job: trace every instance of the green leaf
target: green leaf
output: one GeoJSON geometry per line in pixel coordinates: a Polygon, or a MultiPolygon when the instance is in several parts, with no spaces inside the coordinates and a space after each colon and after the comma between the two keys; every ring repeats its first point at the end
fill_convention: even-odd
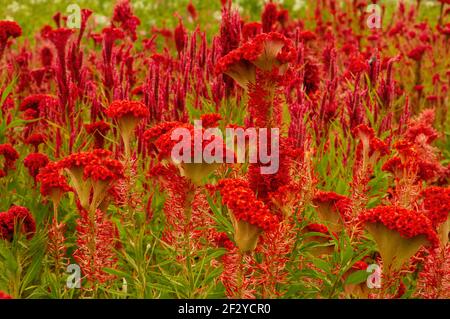
{"type": "Polygon", "coordinates": [[[361,270],[359,271],[357,271],[348,276],[348,277],[345,282],[346,285],[353,284],[358,284],[362,283],[366,281],[370,273],[366,272],[368,271],[361,270]]]}

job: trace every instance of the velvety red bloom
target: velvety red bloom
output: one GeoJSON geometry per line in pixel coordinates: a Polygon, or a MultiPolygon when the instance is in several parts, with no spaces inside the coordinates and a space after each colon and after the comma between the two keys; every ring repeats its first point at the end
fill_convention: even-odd
{"type": "Polygon", "coordinates": [[[73,190],[68,184],[66,178],[59,173],[60,168],[57,164],[53,163],[49,163],[47,166],[40,170],[39,174],[37,175],[36,179],[41,185],[40,191],[43,196],[47,196],[54,197],[55,200],[57,200],[65,193],[73,190]]]}
{"type": "Polygon", "coordinates": [[[94,148],[99,149],[103,148],[104,144],[104,137],[110,129],[110,124],[103,121],[98,121],[93,123],[84,125],[85,128],[87,133],[92,134],[94,137],[94,148]]]}
{"type": "Polygon", "coordinates": [[[2,57],[5,47],[6,49],[7,42],[9,38],[15,38],[19,37],[22,33],[22,29],[21,28],[16,22],[12,21],[0,21],[0,57],[2,57]]]}
{"type": "Polygon", "coordinates": [[[11,144],[0,144],[0,156],[3,156],[4,160],[3,166],[3,170],[6,172],[10,169],[14,169],[16,160],[19,158],[19,153],[13,148],[11,144]]]}
{"type": "Polygon", "coordinates": [[[98,149],[91,152],[83,152],[71,154],[58,162],[57,164],[59,168],[67,168],[67,169],[83,167],[89,164],[90,162],[99,158],[102,159],[106,158],[112,155],[112,152],[102,149],[98,149]]]}
{"type": "Polygon", "coordinates": [[[4,21],[0,21],[0,41],[6,41],[9,37],[16,38],[22,35],[22,30],[20,26],[14,21],[8,21],[2,20],[4,21]]]}
{"type": "Polygon", "coordinates": [[[85,179],[91,178],[94,181],[113,181],[124,177],[123,172],[123,165],[119,161],[110,159],[93,159],[85,166],[83,175],[85,179]]]}
{"type": "Polygon", "coordinates": [[[306,226],[306,229],[310,232],[316,232],[321,233],[327,235],[329,235],[329,231],[327,227],[324,225],[316,223],[311,223],[306,226]]]}
{"type": "Polygon", "coordinates": [[[160,123],[145,131],[143,135],[143,137],[144,141],[152,143],[158,138],[174,128],[178,126],[183,125],[183,123],[174,121],[172,122],[166,122],[160,123]]]}
{"type": "Polygon", "coordinates": [[[266,71],[273,71],[274,68],[279,68],[285,64],[295,59],[296,55],[296,51],[291,41],[279,33],[273,32],[258,35],[250,41],[238,48],[232,51],[220,59],[216,66],[216,73],[224,73],[230,76],[240,85],[244,88],[247,88],[248,83],[254,83],[256,75],[256,68],[266,71]]]}
{"type": "Polygon", "coordinates": [[[369,68],[368,64],[364,57],[358,54],[359,55],[354,55],[350,58],[348,66],[349,71],[354,74],[358,74],[367,71],[369,68]]]}
{"type": "Polygon", "coordinates": [[[422,207],[426,213],[426,216],[432,221],[434,228],[447,220],[450,213],[450,188],[446,188],[431,186],[422,191],[421,196],[423,198],[422,207]]]}
{"type": "Polygon", "coordinates": [[[419,45],[410,51],[407,55],[409,58],[414,60],[417,61],[421,60],[424,54],[429,48],[429,46],[423,45],[419,45]]]}
{"type": "Polygon", "coordinates": [[[7,240],[12,241],[14,235],[14,231],[17,224],[21,223],[22,227],[21,232],[27,235],[27,239],[31,239],[34,235],[36,231],[36,225],[33,216],[27,208],[20,206],[13,206],[6,212],[0,212],[0,238],[7,240]]]}
{"type": "Polygon", "coordinates": [[[318,37],[317,36],[313,31],[307,30],[303,30],[299,32],[299,38],[304,41],[306,42],[314,40],[318,37]]]}
{"type": "Polygon", "coordinates": [[[110,129],[110,124],[103,121],[98,121],[93,123],[84,125],[85,128],[87,133],[92,134],[99,133],[103,135],[105,135],[110,129]]]}
{"type": "Polygon", "coordinates": [[[374,130],[370,127],[364,124],[361,124],[352,129],[352,134],[355,136],[359,136],[361,140],[367,141],[374,137],[374,130]]]}
{"type": "Polygon", "coordinates": [[[105,112],[108,116],[114,119],[119,119],[126,116],[129,116],[137,118],[144,118],[149,116],[149,112],[147,107],[143,103],[135,101],[121,100],[116,100],[111,103],[109,107],[105,112]]]}
{"type": "Polygon", "coordinates": [[[267,2],[265,6],[261,17],[263,30],[264,33],[268,33],[272,31],[273,25],[277,22],[278,12],[276,4],[271,2],[267,2]]]}
{"type": "Polygon", "coordinates": [[[114,10],[112,21],[119,24],[121,28],[129,34],[133,41],[136,41],[137,37],[136,30],[140,23],[140,19],[133,14],[131,6],[129,0],[121,0],[115,5],[114,10]]]}
{"type": "Polygon", "coordinates": [[[226,249],[229,251],[233,250],[235,247],[234,243],[232,242],[227,234],[223,232],[218,232],[213,229],[211,231],[211,240],[217,247],[226,249]]]}
{"type": "Polygon", "coordinates": [[[28,169],[29,173],[33,178],[36,182],[36,177],[38,174],[40,169],[46,166],[49,162],[47,155],[39,153],[30,153],[24,160],[24,166],[28,169]]]}
{"type": "Polygon", "coordinates": [[[202,127],[207,128],[214,128],[218,127],[218,122],[223,119],[222,118],[220,114],[205,114],[201,116],[202,123],[202,127]]]}
{"type": "Polygon", "coordinates": [[[244,41],[248,41],[256,36],[261,33],[262,29],[262,24],[258,22],[251,22],[244,24],[244,25],[241,32],[242,32],[242,36],[244,40],[244,41]]]}
{"type": "Polygon", "coordinates": [[[2,291],[0,291],[0,299],[12,299],[12,297],[6,293],[2,291]]]}
{"type": "Polygon", "coordinates": [[[274,230],[280,220],[276,215],[272,214],[262,201],[258,200],[255,195],[246,182],[236,179],[224,179],[219,181],[218,186],[222,199],[223,204],[227,206],[231,210],[237,221],[241,220],[258,227],[265,231],[274,230]]]}
{"type": "Polygon", "coordinates": [[[417,236],[424,235],[432,246],[438,245],[439,241],[436,232],[433,228],[431,221],[422,213],[394,206],[380,206],[375,208],[367,210],[361,213],[359,217],[359,220],[364,223],[381,223],[389,229],[398,232],[403,238],[412,238],[417,236]]]}
{"type": "Polygon", "coordinates": [[[52,30],[48,33],[48,37],[50,41],[54,44],[58,52],[64,52],[67,43],[70,37],[73,33],[74,32],[72,29],[62,28],[57,28],[59,29],[52,30]]]}

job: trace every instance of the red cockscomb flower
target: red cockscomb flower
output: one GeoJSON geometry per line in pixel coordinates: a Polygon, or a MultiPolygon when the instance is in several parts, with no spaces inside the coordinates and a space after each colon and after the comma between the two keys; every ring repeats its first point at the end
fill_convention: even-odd
{"type": "Polygon", "coordinates": [[[410,51],[407,55],[410,59],[412,59],[416,61],[420,61],[422,58],[424,54],[430,47],[425,45],[419,45],[410,51]]]}
{"type": "Polygon", "coordinates": [[[219,114],[205,114],[201,116],[202,126],[202,127],[207,128],[214,128],[218,126],[218,123],[221,119],[222,121],[222,116],[219,114]]]}
{"type": "Polygon", "coordinates": [[[46,167],[42,168],[39,173],[36,177],[36,179],[41,185],[40,191],[43,196],[48,196],[56,203],[58,203],[62,195],[72,190],[70,186],[68,185],[65,177],[60,174],[60,167],[55,163],[49,163],[46,167]]]}
{"type": "Polygon", "coordinates": [[[275,229],[279,222],[279,218],[271,213],[262,201],[258,200],[253,192],[249,187],[247,182],[237,179],[224,179],[219,181],[217,188],[218,188],[222,197],[222,203],[228,207],[231,212],[230,216],[235,231],[234,238],[237,246],[244,252],[252,251],[256,247],[259,236],[262,231],[271,231],[275,229]]]}
{"type": "Polygon", "coordinates": [[[122,29],[128,33],[133,41],[136,41],[137,39],[136,29],[141,23],[140,19],[133,14],[131,6],[129,0],[123,0],[118,2],[114,8],[114,13],[112,19],[113,23],[118,23],[122,29]]]}
{"type": "Polygon", "coordinates": [[[19,222],[22,227],[20,231],[27,235],[27,239],[31,239],[36,231],[36,225],[33,216],[27,208],[20,206],[13,206],[6,212],[0,212],[0,237],[5,240],[12,241],[14,235],[14,231],[19,222]]]}
{"type": "Polygon", "coordinates": [[[438,246],[439,240],[430,220],[423,213],[393,206],[381,206],[368,210],[364,211],[360,214],[359,219],[374,238],[378,246],[379,251],[383,260],[385,271],[399,270],[403,264],[409,260],[422,246],[438,246]]]}
{"type": "Polygon", "coordinates": [[[6,174],[8,170],[16,168],[15,167],[15,163],[19,156],[18,152],[13,148],[11,144],[0,144],[0,156],[3,156],[4,160],[3,163],[3,167],[2,169],[6,174]]]}
{"type": "Polygon", "coordinates": [[[25,144],[30,145],[32,145],[34,148],[36,153],[39,146],[40,145],[44,143],[45,143],[46,138],[44,134],[37,133],[33,133],[24,140],[25,144]]]}
{"type": "Polygon", "coordinates": [[[7,42],[9,38],[16,38],[22,35],[22,30],[21,28],[16,22],[12,21],[0,21],[0,59],[3,55],[4,49],[6,48],[7,42]]]}
{"type": "MultiPolygon", "coordinates": [[[[274,68],[281,68],[289,62],[293,61],[296,55],[296,51],[293,46],[292,41],[280,34],[275,32],[271,32],[258,35],[250,41],[238,48],[230,52],[219,60],[216,69],[216,73],[224,73],[232,77],[242,88],[247,89],[249,83],[254,83],[256,76],[256,68],[260,69],[267,72],[273,71],[274,68]]],[[[279,71],[285,71],[283,69],[279,71]]]]}
{"type": "Polygon", "coordinates": [[[49,161],[49,159],[46,154],[36,153],[30,153],[24,160],[24,166],[28,169],[29,173],[33,178],[36,183],[36,178],[39,172],[39,170],[47,165],[49,161]]]}
{"type": "Polygon", "coordinates": [[[149,116],[150,114],[148,109],[143,103],[135,101],[121,100],[117,100],[113,102],[105,112],[108,116],[116,120],[119,126],[120,133],[124,143],[126,156],[129,157],[130,155],[130,140],[134,130],[138,124],[140,120],[149,116]]]}
{"type": "Polygon", "coordinates": [[[104,137],[110,129],[110,124],[103,121],[99,121],[89,124],[85,124],[84,126],[88,134],[92,134],[94,137],[94,148],[99,149],[103,148],[104,142],[104,137]]]}
{"type": "Polygon", "coordinates": [[[313,199],[313,204],[316,206],[316,210],[321,221],[325,223],[333,231],[341,231],[344,227],[345,223],[350,219],[351,200],[345,196],[332,192],[318,191],[313,199]]]}
{"type": "Polygon", "coordinates": [[[110,104],[109,108],[105,112],[109,117],[118,120],[124,117],[144,118],[150,115],[147,107],[143,103],[135,101],[121,100],[116,100],[110,104]]]}

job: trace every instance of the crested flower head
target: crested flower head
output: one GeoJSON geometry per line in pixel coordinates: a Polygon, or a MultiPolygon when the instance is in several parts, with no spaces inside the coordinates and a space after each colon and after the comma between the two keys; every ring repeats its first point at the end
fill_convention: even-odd
{"type": "Polygon", "coordinates": [[[11,38],[16,38],[22,35],[22,30],[20,26],[14,21],[0,21],[0,41],[6,41],[8,38],[13,37],[11,38]]]}
{"type": "Polygon", "coordinates": [[[48,196],[56,203],[58,203],[62,195],[72,190],[70,186],[67,183],[66,179],[60,172],[60,167],[55,163],[48,163],[45,167],[41,169],[39,173],[36,177],[36,179],[41,185],[40,191],[43,196],[48,196]]]}
{"type": "Polygon", "coordinates": [[[365,226],[376,242],[384,264],[385,271],[395,270],[399,270],[405,262],[406,262],[423,246],[438,246],[439,240],[430,220],[423,213],[393,206],[381,206],[373,209],[366,210],[360,214],[359,219],[365,226]]]}
{"type": "Polygon", "coordinates": [[[22,30],[21,28],[16,22],[12,21],[0,21],[0,59],[2,56],[5,48],[9,39],[12,38],[16,38],[22,35],[22,30]]]}
{"type": "Polygon", "coordinates": [[[425,53],[430,47],[426,45],[420,45],[416,47],[409,52],[408,52],[407,56],[411,59],[416,61],[420,61],[425,53]]]}
{"type": "Polygon", "coordinates": [[[247,89],[249,83],[254,83],[256,79],[256,69],[270,72],[277,68],[283,73],[287,63],[293,61],[296,55],[296,52],[293,46],[292,41],[280,34],[275,32],[259,34],[254,38],[240,47],[232,51],[218,61],[216,69],[216,73],[224,73],[232,77],[242,88],[247,89]]]}
{"type": "MultiPolygon", "coordinates": [[[[15,163],[19,156],[18,152],[13,148],[11,144],[0,144],[0,154],[3,158],[3,166],[2,170],[6,173],[8,170],[16,168],[15,167],[15,163]]],[[[1,156],[0,159],[1,161],[1,156]]]]}
{"type": "Polygon", "coordinates": [[[27,208],[20,206],[12,206],[8,211],[4,212],[0,212],[0,238],[11,241],[13,238],[15,229],[19,223],[23,227],[19,230],[26,235],[27,235],[27,239],[31,239],[36,231],[36,225],[33,216],[27,208]]]}
{"type": "Polygon", "coordinates": [[[117,100],[113,101],[105,112],[111,119],[119,120],[124,117],[144,118],[150,115],[147,107],[143,103],[135,101],[121,100],[117,100]]]}
{"type": "Polygon", "coordinates": [[[40,169],[44,167],[48,164],[49,160],[47,156],[47,155],[39,153],[30,153],[24,160],[24,166],[28,169],[29,173],[34,179],[35,181],[40,169]]]}
{"type": "Polygon", "coordinates": [[[132,40],[136,42],[137,38],[136,29],[141,23],[140,19],[133,14],[131,6],[129,0],[120,0],[114,8],[114,12],[112,21],[116,24],[119,24],[122,29],[129,34],[132,40]]]}
{"type": "Polygon", "coordinates": [[[125,147],[126,156],[129,157],[130,155],[130,140],[133,133],[140,120],[147,118],[150,114],[148,109],[143,103],[135,101],[123,100],[116,100],[111,103],[109,107],[105,112],[111,118],[117,121],[119,128],[120,133],[124,143],[125,147]]]}
{"type": "Polygon", "coordinates": [[[318,191],[313,199],[313,203],[316,207],[316,209],[319,219],[323,222],[333,231],[339,231],[343,229],[346,221],[348,221],[350,217],[351,204],[351,200],[345,196],[332,192],[318,191]]]}
{"type": "Polygon", "coordinates": [[[219,189],[222,197],[222,203],[227,206],[231,213],[230,215],[235,232],[234,237],[236,244],[244,253],[255,249],[259,236],[262,231],[271,231],[275,229],[279,222],[278,216],[272,214],[262,201],[258,200],[253,192],[249,187],[247,182],[237,179],[224,179],[219,181],[217,188],[219,189]]]}

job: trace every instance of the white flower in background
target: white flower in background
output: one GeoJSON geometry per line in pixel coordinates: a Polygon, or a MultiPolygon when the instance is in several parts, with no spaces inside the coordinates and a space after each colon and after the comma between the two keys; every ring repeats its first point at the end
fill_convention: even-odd
{"type": "Polygon", "coordinates": [[[215,11],[213,14],[214,19],[220,22],[222,19],[222,15],[220,11],[215,11]]]}
{"type": "Polygon", "coordinates": [[[15,21],[13,17],[9,16],[6,16],[4,20],[9,21],[15,21]]]}
{"type": "Polygon", "coordinates": [[[132,3],[134,9],[144,9],[145,7],[144,3],[142,2],[144,1],[135,1],[137,2],[133,2],[133,5],[132,3]]]}
{"type": "Polygon", "coordinates": [[[424,4],[426,7],[433,7],[437,5],[439,3],[436,1],[425,1],[424,4]]]}
{"type": "Polygon", "coordinates": [[[106,16],[98,14],[94,14],[94,18],[97,24],[100,25],[105,25],[107,24],[109,19],[106,16]]]}
{"type": "Polygon", "coordinates": [[[24,6],[21,6],[18,2],[14,1],[10,3],[6,8],[6,10],[12,13],[15,13],[19,11],[24,6]]]}
{"type": "Polygon", "coordinates": [[[306,4],[304,0],[296,0],[293,6],[293,10],[296,11],[298,11],[302,9],[305,5],[306,4]]]}

